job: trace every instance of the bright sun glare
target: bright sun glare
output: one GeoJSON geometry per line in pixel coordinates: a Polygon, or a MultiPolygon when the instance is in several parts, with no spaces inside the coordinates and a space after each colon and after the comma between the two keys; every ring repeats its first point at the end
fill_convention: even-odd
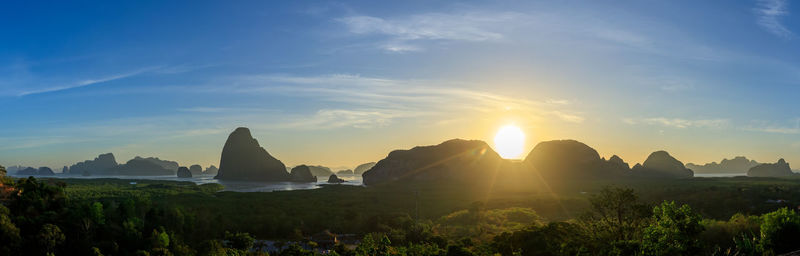
{"type": "Polygon", "coordinates": [[[506,125],[501,128],[496,134],[494,138],[495,149],[501,157],[509,159],[519,158],[522,153],[523,153],[525,141],[525,135],[519,127],[512,125],[506,125]]]}

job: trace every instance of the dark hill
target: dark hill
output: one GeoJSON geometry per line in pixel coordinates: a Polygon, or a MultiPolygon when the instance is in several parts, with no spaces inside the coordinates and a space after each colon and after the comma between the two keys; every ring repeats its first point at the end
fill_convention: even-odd
{"type": "Polygon", "coordinates": [[[771,164],[767,163],[758,165],[752,168],[747,171],[747,176],[752,177],[784,177],[796,175],[792,171],[788,163],[783,159],[779,159],[777,163],[771,164]]]}
{"type": "Polygon", "coordinates": [[[279,160],[271,156],[264,148],[260,146],[257,140],[253,138],[248,128],[240,127],[230,134],[224,146],[222,151],[219,170],[215,178],[222,180],[238,180],[261,181],[288,181],[289,177],[284,164],[279,160]]]}
{"type": "Polygon", "coordinates": [[[327,182],[329,183],[333,183],[337,184],[346,182],[346,181],[338,177],[338,176],[334,174],[330,176],[327,182]]]}
{"type": "Polygon", "coordinates": [[[291,169],[290,177],[290,181],[295,182],[315,182],[317,181],[317,177],[313,175],[309,167],[309,166],[304,165],[300,165],[291,169]]]}
{"type": "Polygon", "coordinates": [[[169,170],[164,168],[160,165],[149,160],[142,158],[135,158],[130,160],[125,164],[117,166],[106,171],[104,174],[111,175],[139,176],[159,176],[174,175],[176,171],[169,170]]]}
{"type": "Polygon", "coordinates": [[[191,178],[193,175],[189,168],[185,167],[179,167],[177,171],[177,177],[182,178],[191,178]]]}
{"type": "Polygon", "coordinates": [[[354,172],[352,170],[348,169],[346,170],[341,170],[336,172],[336,175],[343,175],[347,176],[350,175],[354,175],[354,172]]]}
{"type": "Polygon", "coordinates": [[[376,162],[368,162],[370,163],[366,163],[359,165],[353,170],[355,176],[356,175],[362,175],[362,174],[370,169],[374,166],[375,166],[376,162]]]}
{"type": "Polygon", "coordinates": [[[682,162],[669,155],[669,153],[665,151],[658,151],[651,153],[642,165],[638,165],[633,168],[633,174],[638,177],[669,178],[689,178],[693,177],[693,171],[685,167],[682,162]]]}
{"type": "Polygon", "coordinates": [[[174,172],[178,171],[179,165],[176,161],[162,160],[156,157],[150,157],[144,158],[137,156],[133,159],[141,159],[149,161],[156,164],[160,166],[164,169],[170,170],[174,172]]]}
{"type": "Polygon", "coordinates": [[[760,164],[753,160],[749,160],[745,157],[741,156],[738,156],[732,159],[724,159],[719,163],[713,162],[702,165],[698,165],[690,163],[686,163],[686,167],[691,169],[697,173],[745,173],[751,168],[760,164]]]}
{"type": "Polygon", "coordinates": [[[498,169],[504,160],[483,141],[454,139],[434,146],[420,146],[407,150],[396,150],[389,153],[387,157],[381,160],[373,167],[362,175],[364,184],[371,185],[393,181],[436,180],[459,180],[464,179],[469,180],[484,179],[498,169]]]}
{"type": "Polygon", "coordinates": [[[544,178],[564,178],[568,179],[583,178],[598,178],[619,177],[627,175],[629,171],[628,165],[622,159],[617,156],[613,156],[607,161],[601,158],[596,150],[583,143],[573,140],[555,140],[538,143],[523,161],[531,166],[541,174],[544,178]]]}
{"type": "Polygon", "coordinates": [[[17,170],[14,175],[25,176],[52,176],[55,174],[54,173],[51,168],[47,167],[41,167],[37,169],[31,167],[27,167],[27,168],[21,170],[17,170]]]}
{"type": "Polygon", "coordinates": [[[112,153],[108,153],[100,155],[93,160],[87,160],[83,162],[76,163],[76,164],[69,167],[69,174],[83,175],[92,174],[105,174],[109,170],[114,167],[118,166],[114,156],[112,153]]]}
{"type": "Polygon", "coordinates": [[[218,171],[218,168],[216,166],[212,165],[210,166],[204,170],[203,174],[208,175],[217,175],[218,171]]]}
{"type": "Polygon", "coordinates": [[[333,172],[329,167],[327,167],[319,165],[314,166],[312,165],[308,165],[308,167],[313,175],[319,177],[326,177],[334,173],[333,172]]]}
{"type": "Polygon", "coordinates": [[[201,175],[203,174],[203,170],[202,166],[195,164],[196,165],[191,165],[189,168],[190,172],[194,175],[201,175]]]}

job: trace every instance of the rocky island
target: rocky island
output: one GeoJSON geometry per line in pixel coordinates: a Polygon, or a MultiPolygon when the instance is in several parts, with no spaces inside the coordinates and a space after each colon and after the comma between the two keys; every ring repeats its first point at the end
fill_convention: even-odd
{"type": "Polygon", "coordinates": [[[230,134],[224,146],[222,151],[219,170],[215,178],[221,180],[256,181],[291,181],[291,177],[283,163],[269,154],[264,148],[260,146],[257,140],[253,138],[249,129],[244,127],[239,127],[230,134]]]}
{"type": "Polygon", "coordinates": [[[638,177],[659,178],[689,178],[693,177],[694,173],[691,169],[686,168],[682,162],[674,158],[667,151],[657,151],[650,154],[643,164],[638,164],[632,168],[633,174],[638,177]]]}
{"type": "Polygon", "coordinates": [[[747,172],[747,177],[783,177],[792,176],[796,174],[792,171],[789,165],[785,160],[781,158],[776,163],[770,164],[771,163],[760,164],[754,167],[750,168],[747,172]]]}

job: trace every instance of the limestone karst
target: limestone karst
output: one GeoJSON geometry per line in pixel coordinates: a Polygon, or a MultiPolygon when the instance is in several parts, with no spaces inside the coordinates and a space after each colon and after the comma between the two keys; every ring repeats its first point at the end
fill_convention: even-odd
{"type": "Polygon", "coordinates": [[[387,157],[381,160],[373,167],[362,175],[364,184],[369,185],[400,180],[455,180],[459,179],[474,180],[483,177],[492,170],[496,170],[504,160],[485,142],[477,140],[470,140],[452,139],[437,145],[416,147],[406,150],[396,150],[389,153],[387,157]]]}
{"type": "Polygon", "coordinates": [[[657,151],[650,154],[646,160],[640,165],[635,166],[632,170],[633,174],[638,177],[677,178],[689,178],[693,177],[694,173],[693,171],[685,167],[683,163],[673,157],[667,151],[657,151]]]}
{"type": "Polygon", "coordinates": [[[220,165],[218,173],[215,177],[216,179],[225,180],[260,181],[288,181],[290,177],[286,170],[286,166],[279,160],[270,155],[264,148],[260,146],[257,140],[253,138],[249,129],[244,127],[239,127],[230,134],[223,148],[220,161],[220,165]]]}
{"type": "Polygon", "coordinates": [[[785,160],[781,158],[775,163],[768,163],[760,164],[751,168],[747,172],[747,176],[752,177],[783,177],[792,176],[796,174],[792,171],[789,165],[785,160]]]}
{"type": "Polygon", "coordinates": [[[178,168],[177,173],[177,177],[182,178],[189,178],[193,177],[192,173],[189,168],[182,166],[178,168]]]}

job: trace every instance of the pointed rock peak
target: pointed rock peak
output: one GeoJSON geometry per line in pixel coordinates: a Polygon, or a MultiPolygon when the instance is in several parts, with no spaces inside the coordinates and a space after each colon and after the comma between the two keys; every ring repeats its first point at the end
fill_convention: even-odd
{"type": "Polygon", "coordinates": [[[780,159],[779,159],[777,163],[780,164],[786,164],[785,160],[782,158],[780,159]]]}
{"type": "Polygon", "coordinates": [[[615,155],[614,155],[607,161],[611,162],[620,163],[624,163],[624,162],[619,156],[615,155]]]}
{"type": "Polygon", "coordinates": [[[651,153],[649,157],[654,157],[665,158],[667,157],[672,158],[672,157],[668,152],[663,150],[658,150],[660,151],[656,151],[652,153],[651,153]]]}
{"type": "Polygon", "coordinates": [[[238,127],[230,134],[232,135],[237,134],[237,135],[239,134],[243,136],[252,137],[251,133],[249,129],[250,128],[244,127],[238,127]]]}
{"type": "Polygon", "coordinates": [[[223,148],[221,157],[219,170],[215,178],[223,180],[248,180],[271,181],[289,181],[289,174],[284,164],[279,160],[270,155],[264,148],[259,145],[258,141],[251,136],[249,129],[243,127],[239,127],[230,134],[223,148]]]}

